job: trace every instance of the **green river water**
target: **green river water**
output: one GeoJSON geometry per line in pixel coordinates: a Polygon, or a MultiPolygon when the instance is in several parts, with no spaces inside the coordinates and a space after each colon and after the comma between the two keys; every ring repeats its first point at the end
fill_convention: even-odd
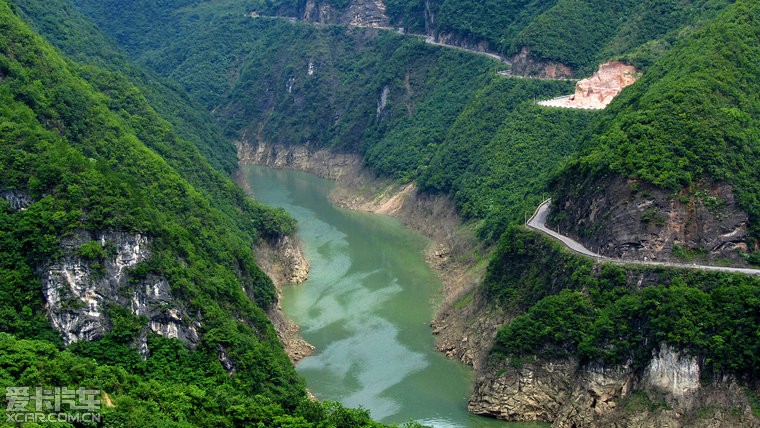
{"type": "Polygon", "coordinates": [[[306,380],[310,390],[321,400],[340,401],[346,406],[367,408],[376,420],[394,424],[414,420],[435,427],[532,427],[545,425],[507,423],[468,414],[466,406],[472,382],[470,370],[436,352],[429,324],[440,284],[435,274],[424,262],[425,237],[402,226],[395,218],[341,209],[331,204],[327,198],[333,183],[306,173],[251,166],[244,171],[257,199],[272,206],[283,207],[298,221],[298,234],[311,265],[310,278],[302,285],[284,287],[282,305],[285,313],[301,327],[302,336],[317,348],[315,353],[299,362],[296,369],[306,380]]]}

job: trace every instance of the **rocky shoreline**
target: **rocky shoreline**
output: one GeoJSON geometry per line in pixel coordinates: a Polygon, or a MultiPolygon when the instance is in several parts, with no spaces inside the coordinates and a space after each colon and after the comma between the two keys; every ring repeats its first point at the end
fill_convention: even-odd
{"type": "MultiPolygon", "coordinates": [[[[467,407],[473,413],[511,421],[544,421],[558,427],[609,426],[672,427],[691,426],[710,427],[759,426],[744,389],[733,378],[715,379],[708,385],[702,384],[696,359],[663,343],[644,371],[636,371],[627,366],[595,367],[582,365],[572,359],[565,361],[493,361],[489,356],[497,331],[516,316],[490,303],[479,288],[485,271],[487,249],[482,248],[457,216],[454,204],[448,198],[420,193],[412,182],[402,184],[379,178],[363,167],[359,156],[301,147],[274,146],[238,142],[240,165],[252,164],[305,171],[337,182],[330,199],[340,207],[394,216],[407,226],[431,238],[424,258],[437,273],[444,286],[431,324],[437,350],[475,369],[474,388],[467,407]]],[[[269,315],[294,362],[308,354],[305,341],[297,336],[298,327],[286,320],[280,310],[269,315]]],[[[281,262],[298,264],[293,241],[286,245],[264,250],[259,259],[269,264],[268,250],[281,262]]],[[[285,266],[276,267],[265,267],[266,272],[281,284],[289,274],[285,266]]]]}
{"type": "MultiPolygon", "coordinates": [[[[475,329],[465,327],[479,312],[474,304],[482,305],[481,299],[472,300],[469,296],[476,293],[484,272],[484,264],[478,264],[476,259],[483,257],[486,251],[479,247],[475,237],[466,229],[457,214],[453,202],[443,196],[433,196],[420,193],[412,183],[399,184],[387,179],[379,179],[362,166],[361,158],[354,154],[336,153],[326,150],[310,150],[307,146],[290,147],[236,142],[240,165],[259,165],[307,172],[337,182],[329,198],[340,207],[396,217],[405,225],[426,235],[431,240],[425,252],[426,262],[437,272],[443,286],[431,325],[436,336],[436,349],[465,364],[474,366],[485,357],[491,346],[496,329],[489,320],[487,327],[476,324],[475,329]],[[463,299],[470,310],[461,311],[463,299]]],[[[300,356],[303,350],[299,342],[294,349],[292,336],[281,330],[293,331],[275,323],[291,358],[300,356]]],[[[264,268],[276,282],[284,283],[279,272],[283,267],[272,266],[264,268]]],[[[274,253],[279,260],[287,259],[283,249],[275,249],[274,253]]],[[[256,254],[267,264],[271,257],[265,255],[256,254]]],[[[237,179],[243,187],[247,185],[239,173],[237,179]]],[[[486,317],[497,322],[502,317],[486,317]]],[[[281,313],[273,318],[279,321],[281,313]]]]}
{"type": "MultiPolygon", "coordinates": [[[[302,247],[296,238],[288,236],[282,236],[274,242],[263,240],[253,249],[258,264],[274,283],[277,293],[277,304],[266,312],[273,325],[278,336],[293,364],[310,355],[316,348],[299,335],[300,327],[285,315],[280,305],[283,286],[301,284],[308,279],[310,265],[303,252],[302,247]]],[[[240,169],[233,177],[237,183],[249,196],[253,197],[253,191],[240,169]]]]}

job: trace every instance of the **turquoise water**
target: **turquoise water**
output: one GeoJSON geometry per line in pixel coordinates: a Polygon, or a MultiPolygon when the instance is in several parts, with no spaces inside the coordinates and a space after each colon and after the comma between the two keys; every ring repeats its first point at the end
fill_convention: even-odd
{"type": "Polygon", "coordinates": [[[270,205],[284,208],[298,221],[300,238],[311,265],[310,277],[303,285],[284,287],[282,305],[286,315],[301,326],[302,336],[317,348],[315,353],[299,362],[296,369],[306,380],[310,390],[321,400],[339,401],[349,407],[364,407],[376,419],[389,424],[414,420],[436,427],[526,427],[540,425],[507,423],[468,414],[466,406],[472,382],[470,370],[434,351],[434,340],[429,324],[440,283],[433,272],[424,262],[425,237],[403,226],[393,218],[341,209],[334,206],[327,199],[333,183],[305,173],[252,166],[244,170],[257,199],[270,205]]]}

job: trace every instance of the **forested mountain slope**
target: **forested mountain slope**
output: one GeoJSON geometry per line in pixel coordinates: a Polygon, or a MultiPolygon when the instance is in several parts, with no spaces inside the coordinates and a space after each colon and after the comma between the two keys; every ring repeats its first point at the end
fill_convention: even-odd
{"type": "MultiPolygon", "coordinates": [[[[519,226],[545,195],[554,197],[553,223],[603,253],[615,256],[729,263],[757,262],[757,146],[758,6],[752,1],[634,2],[557,1],[545,2],[387,2],[388,23],[459,39],[463,43],[486,41],[493,48],[513,55],[529,45],[534,60],[564,62],[581,71],[596,67],[596,63],[620,57],[639,66],[645,75],[601,112],[543,108],[534,101],[572,92],[571,82],[505,78],[494,73],[504,66],[487,58],[427,45],[419,39],[384,30],[309,24],[251,14],[303,17],[309,7],[348,10],[354,2],[258,2],[230,1],[134,2],[130,15],[119,12],[123,2],[75,0],[75,4],[143,65],[178,83],[212,114],[227,136],[245,147],[284,145],[358,153],[371,170],[402,182],[415,181],[424,192],[449,194],[472,229],[487,243],[497,243],[483,284],[451,307],[473,316],[463,329],[490,324],[480,314],[498,314],[505,320],[493,351],[478,371],[472,410],[508,419],[530,418],[555,422],[558,426],[661,425],[757,424],[749,403],[757,401],[758,309],[760,287],[755,279],[733,275],[599,265],[566,252],[519,226]],[[667,383],[671,374],[687,384],[667,383]]],[[[457,345],[466,351],[472,342],[463,340],[457,345]]]]}
{"type": "Polygon", "coordinates": [[[578,129],[592,116],[589,112],[545,109],[533,105],[534,100],[554,97],[572,91],[571,82],[506,79],[493,73],[501,66],[491,59],[426,44],[415,38],[372,29],[331,27],[322,28],[281,20],[243,16],[247,9],[242,2],[200,3],[181,8],[137,9],[128,23],[103,4],[78,1],[85,11],[104,13],[93,17],[147,65],[180,83],[210,109],[229,136],[249,145],[266,144],[305,145],[361,153],[370,169],[407,181],[421,176],[420,184],[427,189],[453,193],[466,218],[480,221],[477,229],[482,237],[494,242],[507,225],[535,207],[549,173],[560,160],[574,151],[578,129]],[[155,37],[166,37],[159,48],[147,43],[155,37]],[[171,34],[150,33],[171,27],[171,34]],[[148,26],[150,19],[160,20],[161,25],[148,26]],[[147,26],[146,32],[132,31],[147,26]]]}
{"type": "Polygon", "coordinates": [[[760,8],[754,2],[740,2],[683,41],[650,69],[638,84],[623,93],[610,108],[602,112],[586,134],[580,155],[557,179],[556,187],[559,195],[555,220],[563,229],[572,231],[591,245],[600,246],[604,253],[617,255],[627,252],[652,258],[695,253],[708,258],[729,258],[739,261],[739,255],[757,251],[760,234],[760,100],[760,49],[756,43],[760,36],[760,8]],[[604,218],[594,217],[593,211],[604,212],[604,218]]]}
{"type": "MultiPolygon", "coordinates": [[[[507,378],[523,379],[523,363],[529,372],[564,371],[566,375],[544,374],[545,385],[534,388],[532,395],[565,390],[572,405],[556,409],[540,407],[565,426],[623,424],[708,426],[712,423],[728,426],[755,426],[758,414],[751,415],[743,394],[733,395],[735,381],[750,386],[749,398],[757,399],[757,370],[760,282],[752,277],[683,270],[598,265],[516,227],[503,235],[485,280],[487,296],[522,313],[499,331],[492,355],[493,371],[506,370],[507,378]],[[662,398],[661,405],[678,409],[680,420],[657,406],[655,397],[662,398]],[[657,379],[680,377],[680,392],[657,379]],[[576,387],[564,390],[560,381],[575,375],[576,387]],[[719,415],[722,406],[736,406],[733,416],[719,415]],[[617,390],[626,383],[634,394],[617,390]],[[650,403],[649,411],[641,411],[642,403],[650,403]]],[[[756,2],[739,2],[678,44],[593,121],[580,139],[579,151],[552,180],[554,220],[563,233],[574,234],[590,246],[613,257],[674,258],[703,262],[729,257],[736,263],[757,258],[758,143],[758,25],[760,9],[756,2]]],[[[513,411],[506,402],[494,405],[486,400],[491,393],[507,397],[518,392],[493,374],[486,376],[471,404],[475,410],[499,415],[513,411]]]]}
{"type": "Polygon", "coordinates": [[[148,68],[137,66],[125,53],[68,1],[19,0],[14,2],[23,18],[40,34],[70,58],[81,63],[97,66],[127,76],[133,84],[139,88],[159,114],[171,123],[179,136],[195,145],[206,159],[219,171],[230,174],[236,169],[236,159],[234,149],[220,133],[203,107],[191,98],[175,83],[163,78],[148,68]]]}
{"type": "Polygon", "coordinates": [[[295,422],[308,425],[327,420],[352,426],[370,421],[364,412],[311,403],[264,312],[277,298],[271,282],[256,265],[251,251],[255,241],[293,232],[294,223],[286,214],[255,203],[219,172],[215,171],[192,144],[178,137],[173,127],[156,113],[140,90],[123,75],[68,60],[35,33],[19,18],[17,6],[1,1],[0,6],[0,170],[0,284],[2,323],[0,338],[0,370],[3,386],[51,387],[80,385],[103,390],[114,404],[102,407],[106,426],[228,426],[245,423],[295,422]]]}
{"type": "Polygon", "coordinates": [[[557,62],[568,66],[573,70],[589,73],[604,59],[629,53],[641,44],[661,39],[658,43],[667,44],[672,32],[711,16],[731,2],[726,0],[702,1],[649,0],[645,1],[619,0],[610,1],[582,0],[526,1],[495,1],[446,0],[430,2],[435,19],[432,25],[436,32],[451,33],[455,36],[472,40],[486,40],[491,48],[510,56],[520,53],[524,49],[528,49],[530,57],[537,60],[557,62]]]}
{"type": "MultiPolygon", "coordinates": [[[[603,60],[626,54],[636,66],[645,66],[670,46],[679,33],[703,20],[714,16],[733,1],[727,0],[649,0],[645,1],[619,0],[610,1],[566,0],[541,1],[537,0],[480,1],[468,0],[389,0],[380,2],[386,7],[379,20],[374,3],[345,0],[321,0],[221,2],[212,5],[202,2],[185,0],[171,5],[140,1],[140,9],[159,22],[171,22],[179,11],[192,11],[195,18],[202,22],[204,14],[213,9],[215,15],[220,12],[255,13],[263,15],[293,17],[313,22],[332,24],[355,22],[365,25],[382,25],[402,28],[408,32],[430,35],[443,42],[493,51],[512,57],[519,72],[527,74],[538,73],[545,63],[557,63],[568,67],[568,73],[588,74],[603,60]]],[[[154,26],[151,21],[120,13],[120,1],[76,0],[78,4],[133,54],[157,48],[163,40],[176,36],[176,29],[170,26],[154,26]]]]}

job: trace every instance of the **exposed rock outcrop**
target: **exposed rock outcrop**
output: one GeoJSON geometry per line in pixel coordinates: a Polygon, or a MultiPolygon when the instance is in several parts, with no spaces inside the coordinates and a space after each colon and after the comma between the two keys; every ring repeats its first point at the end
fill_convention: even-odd
{"type": "Polygon", "coordinates": [[[441,307],[432,323],[433,333],[436,337],[436,349],[450,358],[458,360],[464,364],[471,366],[477,373],[488,364],[488,352],[492,347],[497,333],[500,327],[508,322],[513,317],[494,305],[490,305],[487,299],[479,288],[474,287],[470,284],[479,284],[483,273],[477,270],[473,271],[463,270],[463,276],[457,280],[462,284],[458,289],[459,294],[450,297],[448,302],[441,307]]]}
{"type": "Polygon", "coordinates": [[[586,190],[579,197],[577,184],[564,184],[557,187],[561,189],[549,220],[553,228],[558,227],[566,234],[580,241],[587,247],[605,256],[646,260],[661,260],[666,261],[683,254],[695,254],[709,261],[728,259],[738,264],[745,263],[738,253],[755,247],[747,230],[748,214],[739,207],[731,186],[723,183],[703,182],[681,192],[677,195],[636,180],[626,180],[619,176],[612,176],[586,190]]]}
{"type": "Polygon", "coordinates": [[[258,264],[267,275],[273,280],[278,292],[278,303],[267,311],[268,317],[272,323],[278,336],[293,364],[314,352],[314,346],[305,341],[299,334],[299,327],[285,316],[280,305],[281,297],[281,287],[289,285],[300,284],[307,280],[310,266],[300,246],[295,238],[284,236],[273,242],[262,241],[255,249],[255,253],[258,264]]]}
{"type": "MultiPolygon", "coordinates": [[[[155,333],[170,338],[177,338],[191,346],[199,341],[200,315],[190,316],[181,302],[173,298],[168,281],[163,277],[149,274],[138,280],[130,281],[129,270],[150,257],[150,242],[147,236],[117,231],[97,232],[77,231],[71,236],[64,238],[61,244],[64,256],[42,270],[44,307],[48,317],[67,345],[80,340],[96,340],[113,328],[107,312],[111,305],[130,309],[134,315],[147,319],[146,327],[155,333]],[[96,260],[86,259],[79,254],[81,245],[94,242],[103,248],[105,256],[96,260]]],[[[148,349],[144,343],[138,345],[144,356],[148,349]]]]}
{"type": "Polygon", "coordinates": [[[356,26],[379,27],[387,27],[389,24],[389,19],[386,13],[386,7],[382,0],[352,0],[346,8],[342,10],[337,10],[326,1],[314,0],[307,0],[301,19],[307,22],[311,22],[323,24],[335,24],[356,26]]]}
{"type": "Polygon", "coordinates": [[[27,208],[33,202],[27,192],[18,190],[5,189],[0,191],[0,197],[4,200],[10,205],[12,209],[17,210],[23,210],[27,208]]]}
{"type": "Polygon", "coordinates": [[[453,33],[443,32],[437,32],[428,37],[428,41],[435,44],[441,44],[443,45],[457,47],[471,51],[486,53],[491,51],[488,44],[485,40],[473,39],[453,33]]]}
{"type": "MultiPolygon", "coordinates": [[[[310,265],[297,238],[289,236],[283,236],[272,242],[263,239],[254,249],[257,263],[266,274],[272,279],[278,294],[277,304],[267,311],[267,315],[273,326],[286,352],[294,364],[314,352],[315,347],[302,338],[299,333],[299,326],[286,317],[279,302],[281,301],[281,291],[283,286],[301,284],[308,279],[310,265]]],[[[273,166],[277,164],[279,168],[287,167],[289,160],[297,159],[300,166],[309,162],[301,156],[294,156],[286,147],[278,147],[276,150],[270,147],[259,147],[260,150],[249,150],[248,146],[242,143],[238,143],[238,148],[240,164],[257,164],[273,166]],[[247,151],[247,155],[244,162],[242,153],[247,151]]],[[[234,178],[250,197],[254,196],[253,190],[243,174],[242,170],[237,170],[234,178]]],[[[319,163],[323,168],[331,163],[319,163]]]]}
{"type": "Polygon", "coordinates": [[[272,323],[279,338],[292,362],[295,363],[312,354],[315,347],[303,339],[299,333],[299,326],[287,318],[280,306],[282,286],[301,284],[308,279],[310,265],[303,253],[301,246],[294,237],[284,236],[273,242],[264,241],[259,243],[254,250],[257,263],[272,280],[276,288],[278,296],[277,303],[267,311],[267,315],[272,323]]]}
{"type": "Polygon", "coordinates": [[[699,366],[695,357],[676,350],[663,343],[643,371],[638,372],[628,365],[606,367],[597,365],[581,366],[577,360],[512,362],[506,361],[491,366],[477,375],[475,388],[468,407],[475,413],[515,421],[541,421],[553,423],[553,427],[626,427],[630,426],[651,427],[668,426],[672,427],[693,426],[711,427],[758,426],[758,420],[754,417],[746,395],[736,382],[730,378],[714,380],[710,386],[701,386],[699,366]]]}
{"type": "Polygon", "coordinates": [[[302,249],[295,238],[288,236],[282,236],[274,242],[264,241],[259,244],[255,249],[255,253],[258,264],[273,281],[276,285],[299,284],[304,282],[308,277],[310,265],[303,253],[302,249]]]}
{"type": "Polygon", "coordinates": [[[605,63],[600,65],[599,70],[590,77],[577,82],[575,94],[550,100],[539,102],[540,105],[558,107],[588,109],[603,109],[626,87],[636,82],[640,75],[635,68],[618,61],[605,63]]]}
{"type": "Polygon", "coordinates": [[[236,145],[240,165],[262,165],[277,168],[286,168],[308,172],[326,178],[336,180],[352,171],[356,171],[360,168],[361,160],[357,155],[336,153],[325,150],[312,150],[307,146],[300,146],[296,147],[237,141],[236,145]]]}
{"type": "Polygon", "coordinates": [[[510,59],[512,66],[512,74],[530,77],[557,79],[568,79],[574,76],[573,71],[567,66],[558,62],[552,61],[540,60],[535,58],[530,55],[530,48],[524,46],[521,51],[510,59]]]}

